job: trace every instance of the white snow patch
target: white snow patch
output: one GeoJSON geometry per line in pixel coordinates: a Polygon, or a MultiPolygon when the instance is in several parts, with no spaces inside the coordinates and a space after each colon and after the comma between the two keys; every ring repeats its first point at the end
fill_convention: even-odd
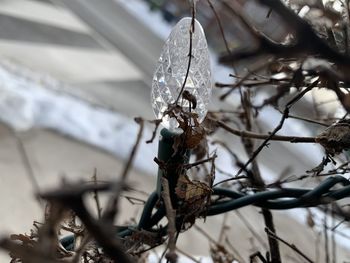
{"type": "MultiPolygon", "coordinates": [[[[116,112],[100,107],[95,106],[88,102],[72,96],[62,91],[66,89],[61,83],[48,76],[37,74],[31,74],[34,72],[23,70],[8,62],[0,64],[0,120],[18,131],[25,131],[34,127],[38,127],[52,129],[84,142],[103,149],[122,159],[127,159],[136,139],[138,133],[139,127],[134,121],[116,112]]],[[[156,144],[146,145],[145,141],[151,137],[152,131],[146,126],[140,147],[134,163],[135,167],[147,173],[156,174],[156,166],[153,161],[153,158],[156,154],[157,149],[156,144]]]]}

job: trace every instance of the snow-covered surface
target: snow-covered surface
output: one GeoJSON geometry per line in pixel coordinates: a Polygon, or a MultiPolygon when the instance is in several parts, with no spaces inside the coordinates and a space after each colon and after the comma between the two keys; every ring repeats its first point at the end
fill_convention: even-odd
{"type": "MultiPolygon", "coordinates": [[[[0,64],[0,120],[18,131],[24,131],[36,127],[48,128],[55,130],[79,140],[103,149],[113,154],[122,159],[126,159],[129,155],[131,149],[135,142],[139,127],[133,120],[113,111],[96,106],[64,92],[67,88],[60,82],[46,75],[41,75],[7,62],[0,64]]],[[[149,173],[155,173],[156,169],[152,159],[156,154],[156,144],[146,145],[144,141],[151,137],[151,130],[147,127],[144,132],[143,142],[141,145],[134,164],[139,169],[149,173]]]]}
{"type": "MultiPolygon", "coordinates": [[[[2,61],[0,65],[0,113],[0,120],[18,131],[24,131],[38,127],[51,129],[109,152],[121,159],[126,160],[136,139],[139,127],[133,120],[121,114],[103,107],[94,105],[92,101],[83,100],[70,94],[69,91],[74,89],[48,75],[39,73],[7,61],[2,61]]],[[[144,142],[151,137],[152,127],[145,126],[144,135],[134,163],[136,168],[149,174],[156,174],[156,166],[153,161],[153,157],[157,155],[157,139],[152,145],[144,142]]],[[[210,152],[218,151],[217,165],[227,171],[232,169],[231,165],[232,161],[231,156],[224,150],[210,144],[210,152]]],[[[268,167],[261,166],[262,173],[271,176],[266,178],[267,182],[271,182],[276,178],[268,167]]],[[[218,182],[228,177],[217,172],[215,181],[218,182]]]]}
{"type": "MultiPolygon", "coordinates": [[[[1,61],[0,66],[0,120],[10,126],[17,131],[25,131],[35,128],[46,128],[54,130],[71,137],[109,152],[122,160],[126,160],[135,142],[138,133],[139,127],[133,120],[117,112],[96,105],[91,101],[83,100],[68,93],[75,88],[70,87],[48,75],[39,73],[8,61],[1,61]]],[[[144,135],[134,162],[136,168],[148,174],[155,175],[157,168],[152,158],[157,155],[157,138],[153,144],[146,144],[145,141],[151,137],[152,127],[145,126],[144,135]]],[[[217,161],[220,166],[232,169],[226,165],[231,163],[231,157],[226,151],[218,149],[220,153],[217,161]]],[[[226,176],[217,173],[216,182],[226,179],[226,176]]],[[[264,166],[262,170],[268,174],[272,173],[264,166]]],[[[211,146],[210,152],[215,151],[216,147],[211,146]]]]}

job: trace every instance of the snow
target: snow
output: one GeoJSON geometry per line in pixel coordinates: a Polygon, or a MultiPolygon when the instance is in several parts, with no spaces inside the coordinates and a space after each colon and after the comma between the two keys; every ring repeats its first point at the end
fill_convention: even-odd
{"type": "MultiPolygon", "coordinates": [[[[102,107],[97,106],[73,96],[63,91],[73,88],[65,87],[63,84],[49,76],[30,71],[9,62],[0,62],[0,120],[18,131],[24,131],[37,127],[52,129],[81,141],[103,149],[122,159],[127,159],[136,139],[138,133],[139,127],[133,120],[118,113],[102,107]]],[[[155,143],[147,146],[144,142],[151,137],[152,130],[146,126],[141,144],[138,153],[134,162],[135,167],[147,173],[156,174],[156,167],[152,159],[156,154],[157,147],[155,143]]]]}

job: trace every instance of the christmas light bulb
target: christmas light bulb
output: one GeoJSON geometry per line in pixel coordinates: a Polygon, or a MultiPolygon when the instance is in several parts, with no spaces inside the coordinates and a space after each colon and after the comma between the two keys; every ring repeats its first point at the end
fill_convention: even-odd
{"type": "MultiPolygon", "coordinates": [[[[192,18],[188,17],[180,20],[174,27],[166,41],[157,64],[152,83],[152,91],[151,95],[153,110],[158,119],[163,119],[162,124],[164,127],[172,131],[178,131],[178,125],[177,120],[164,114],[170,104],[174,104],[180,93],[186,76],[189,61],[190,39],[190,31],[192,18]]],[[[210,101],[212,80],[211,79],[211,72],[208,47],[203,29],[199,22],[195,19],[195,29],[192,35],[192,55],[190,67],[184,90],[195,97],[196,101],[196,107],[191,109],[191,112],[197,113],[199,122],[203,121],[207,111],[207,107],[210,101]]],[[[190,110],[190,104],[189,100],[180,98],[178,104],[186,111],[190,110]]]]}

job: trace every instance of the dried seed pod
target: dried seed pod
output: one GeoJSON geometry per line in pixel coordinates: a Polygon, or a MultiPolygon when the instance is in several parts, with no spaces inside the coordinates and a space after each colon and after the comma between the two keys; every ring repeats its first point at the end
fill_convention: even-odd
{"type": "Polygon", "coordinates": [[[328,154],[332,155],[341,153],[343,150],[347,150],[350,149],[350,120],[342,120],[332,125],[326,129],[320,134],[316,137],[315,141],[323,146],[328,154]]]}
{"type": "Polygon", "coordinates": [[[195,96],[191,94],[188,90],[185,90],[182,95],[182,97],[191,103],[191,105],[192,109],[196,109],[197,105],[197,100],[195,96]]]}

